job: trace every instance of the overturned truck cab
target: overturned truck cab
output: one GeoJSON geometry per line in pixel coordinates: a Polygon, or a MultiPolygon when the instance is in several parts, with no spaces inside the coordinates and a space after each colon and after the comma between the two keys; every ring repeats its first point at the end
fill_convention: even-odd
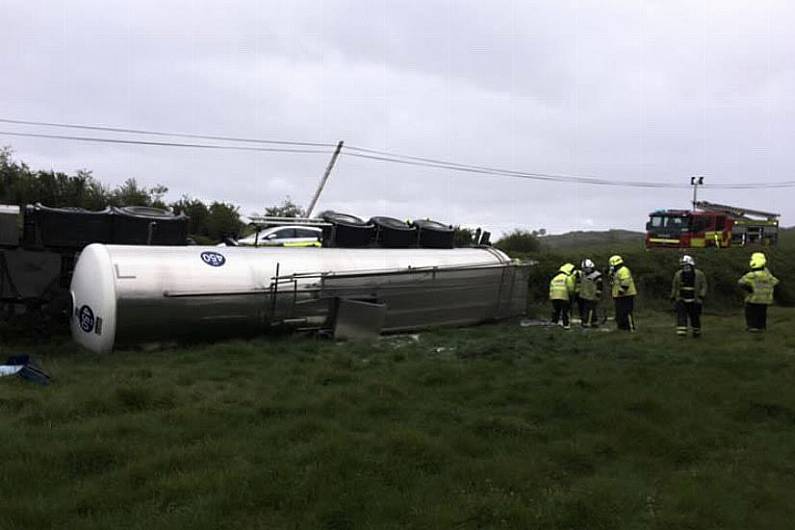
{"type": "Polygon", "coordinates": [[[441,326],[466,325],[517,316],[526,310],[528,287],[528,264],[516,262],[500,251],[490,247],[451,249],[360,249],[326,248],[162,247],[91,244],[84,249],[77,262],[71,284],[71,330],[74,341],[92,351],[105,354],[117,347],[137,343],[192,339],[240,337],[262,334],[275,329],[334,330],[344,312],[349,315],[344,328],[356,327],[359,319],[380,332],[393,332],[441,326]]]}

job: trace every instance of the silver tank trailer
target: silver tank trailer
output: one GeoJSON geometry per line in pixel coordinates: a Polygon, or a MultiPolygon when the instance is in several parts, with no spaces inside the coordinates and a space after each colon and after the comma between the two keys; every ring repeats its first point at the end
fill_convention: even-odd
{"type": "Polygon", "coordinates": [[[388,332],[447,325],[465,325],[522,314],[527,302],[527,266],[511,261],[507,255],[493,248],[440,249],[384,249],[119,246],[96,244],[85,247],[77,262],[71,285],[72,308],[71,329],[75,342],[97,353],[109,353],[116,345],[189,338],[216,338],[259,334],[275,327],[315,329],[331,328],[339,300],[370,302],[384,305],[386,310],[381,331],[388,332]]]}

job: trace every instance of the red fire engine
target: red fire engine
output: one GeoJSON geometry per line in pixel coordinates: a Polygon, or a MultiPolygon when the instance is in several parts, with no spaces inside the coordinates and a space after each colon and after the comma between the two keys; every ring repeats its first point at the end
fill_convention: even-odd
{"type": "Polygon", "coordinates": [[[695,202],[696,210],[659,210],[651,213],[646,228],[646,248],[692,248],[742,246],[749,244],[772,246],[777,244],[778,238],[779,214],[772,213],[712,203],[705,201],[695,202]]]}

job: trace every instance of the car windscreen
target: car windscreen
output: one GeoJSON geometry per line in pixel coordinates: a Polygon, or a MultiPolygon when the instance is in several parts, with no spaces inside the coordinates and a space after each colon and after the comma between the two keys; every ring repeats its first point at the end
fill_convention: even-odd
{"type": "Polygon", "coordinates": [[[321,236],[319,232],[307,229],[298,228],[296,231],[296,237],[301,238],[310,238],[317,239],[321,236]]]}
{"type": "Polygon", "coordinates": [[[291,239],[296,237],[296,230],[293,228],[285,228],[277,231],[273,233],[275,239],[291,239]]]}

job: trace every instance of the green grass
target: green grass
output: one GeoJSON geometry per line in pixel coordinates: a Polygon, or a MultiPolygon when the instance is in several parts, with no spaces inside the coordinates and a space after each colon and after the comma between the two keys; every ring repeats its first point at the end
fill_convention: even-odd
{"type": "Polygon", "coordinates": [[[795,310],[776,308],[771,315],[771,331],[764,337],[745,335],[740,317],[707,317],[702,340],[676,338],[668,314],[641,314],[640,331],[635,335],[520,327],[516,322],[423,333],[418,341],[396,336],[371,344],[344,344],[306,338],[239,341],[158,351],[122,351],[103,357],[80,352],[68,343],[31,348],[56,381],[44,389],[13,378],[0,379],[0,420],[4,457],[0,470],[0,528],[461,528],[639,529],[654,528],[792,528],[795,512],[795,327],[795,310]]]}

